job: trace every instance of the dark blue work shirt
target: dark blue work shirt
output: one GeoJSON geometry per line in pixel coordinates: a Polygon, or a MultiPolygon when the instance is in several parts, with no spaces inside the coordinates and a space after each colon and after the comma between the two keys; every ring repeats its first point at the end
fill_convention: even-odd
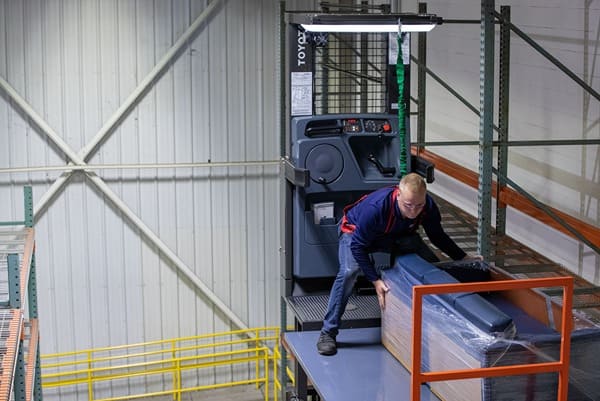
{"type": "Polygon", "coordinates": [[[374,281],[379,278],[369,254],[373,252],[390,252],[396,239],[402,236],[414,233],[421,224],[432,243],[454,260],[459,260],[466,256],[465,252],[446,234],[441,225],[441,215],[439,209],[431,196],[427,193],[425,205],[420,213],[415,219],[411,219],[403,217],[397,203],[397,186],[382,188],[371,193],[346,210],[341,231],[353,233],[350,247],[353,255],[368,280],[374,281]]]}

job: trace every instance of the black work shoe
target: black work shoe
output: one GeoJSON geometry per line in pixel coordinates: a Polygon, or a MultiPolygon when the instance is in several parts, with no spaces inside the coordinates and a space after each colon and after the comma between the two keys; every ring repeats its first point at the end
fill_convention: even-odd
{"type": "Polygon", "coordinates": [[[324,333],[322,332],[319,337],[317,344],[317,349],[320,354],[325,355],[334,355],[337,351],[337,347],[336,343],[335,338],[328,333],[324,333]]]}

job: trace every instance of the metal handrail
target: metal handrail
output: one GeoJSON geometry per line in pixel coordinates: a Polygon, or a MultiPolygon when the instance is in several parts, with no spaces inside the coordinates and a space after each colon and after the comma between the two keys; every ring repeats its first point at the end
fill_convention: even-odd
{"type": "Polygon", "coordinates": [[[502,280],[487,282],[429,285],[418,285],[413,287],[412,296],[412,338],[411,387],[410,391],[411,401],[417,401],[421,399],[421,384],[428,382],[502,376],[558,372],[558,401],[566,401],[568,392],[569,359],[570,355],[570,338],[572,327],[572,309],[573,277],[555,277],[546,278],[515,280],[502,280]],[[501,291],[506,290],[538,288],[539,287],[563,287],[563,296],[561,330],[560,356],[558,362],[550,362],[526,364],[516,364],[508,366],[425,372],[421,372],[422,338],[422,300],[424,295],[463,292],[501,291]]]}
{"type": "MultiPolygon", "coordinates": [[[[270,385],[275,390],[279,384],[274,381],[277,372],[279,328],[275,327],[258,328],[218,333],[110,347],[91,349],[72,352],[42,355],[42,361],[54,360],[43,364],[43,388],[87,385],[89,401],[95,400],[94,386],[99,383],[138,377],[150,377],[158,375],[173,375],[172,388],[157,392],[141,394],[130,394],[102,399],[105,401],[138,398],[159,395],[172,395],[176,400],[180,400],[183,393],[200,390],[252,384],[263,386],[264,401],[270,398],[270,385]],[[183,383],[181,375],[185,371],[242,364],[254,364],[254,376],[241,380],[234,380],[198,386],[183,383]]],[[[278,399],[277,391],[273,391],[274,401],[278,399]]]]}

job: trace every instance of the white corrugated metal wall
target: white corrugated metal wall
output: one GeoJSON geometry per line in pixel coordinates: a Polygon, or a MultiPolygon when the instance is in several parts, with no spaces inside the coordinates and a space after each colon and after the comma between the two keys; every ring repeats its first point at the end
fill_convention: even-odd
{"type": "MultiPolygon", "coordinates": [[[[209,4],[219,3],[192,37],[86,160],[90,165],[157,163],[228,162],[278,160],[279,153],[277,56],[279,15],[276,2],[264,0],[195,1],[191,0],[156,1],[0,0],[0,75],[76,154],[91,140],[209,4]]],[[[119,210],[103,191],[81,172],[76,172],[48,203],[41,200],[61,171],[0,174],[0,221],[22,219],[22,186],[32,184],[36,206],[46,205],[36,216],[39,305],[40,309],[43,353],[58,352],[231,330],[228,318],[119,210]]],[[[97,170],[110,189],[180,258],[203,283],[249,327],[279,324],[279,225],[276,219],[279,203],[277,165],[267,164],[252,166],[97,170]]],[[[63,166],[69,159],[4,91],[0,91],[0,167],[63,166]]]]}

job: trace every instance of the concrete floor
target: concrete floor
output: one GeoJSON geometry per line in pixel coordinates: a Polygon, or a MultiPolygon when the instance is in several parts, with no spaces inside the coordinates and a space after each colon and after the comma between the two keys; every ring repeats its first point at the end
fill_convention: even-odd
{"type": "MultiPolygon", "coordinates": [[[[186,393],[182,394],[181,401],[229,401],[233,400],[238,401],[264,401],[264,395],[260,389],[257,390],[253,385],[244,385],[212,390],[206,390],[186,393]]],[[[157,396],[155,397],[151,397],[138,399],[138,400],[149,401],[173,401],[172,396],[157,396]]]]}

